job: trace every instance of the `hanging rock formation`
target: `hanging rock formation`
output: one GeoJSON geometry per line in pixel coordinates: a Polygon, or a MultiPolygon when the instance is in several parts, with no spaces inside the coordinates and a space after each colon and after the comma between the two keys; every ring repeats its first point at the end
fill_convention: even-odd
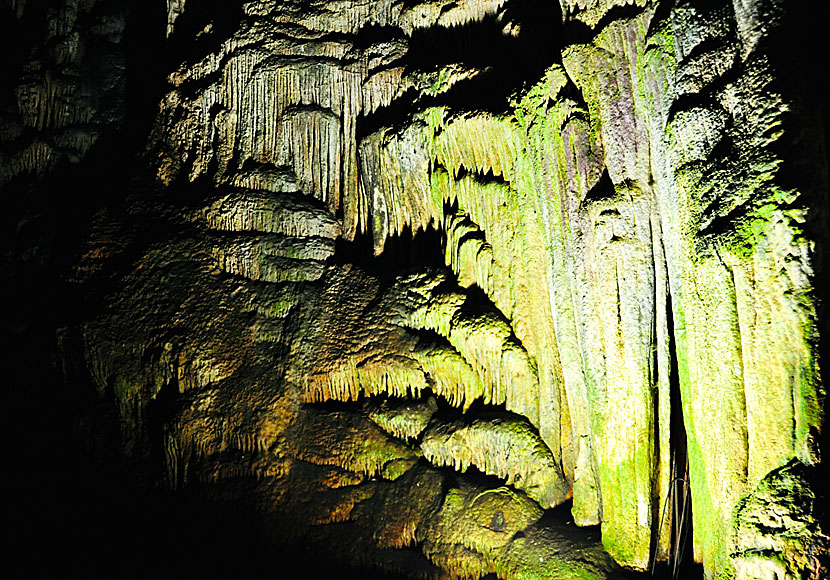
{"type": "MultiPolygon", "coordinates": [[[[280,545],[357,567],[417,578],[606,578],[617,570],[701,565],[705,578],[826,579],[830,560],[821,482],[825,392],[820,369],[826,295],[824,265],[828,191],[827,104],[810,65],[821,18],[796,0],[561,0],[559,5],[528,0],[255,0],[239,3],[173,0],[155,9],[120,0],[0,1],[3,31],[21,43],[3,40],[11,71],[0,111],[0,187],[11,204],[3,273],[13,286],[32,272],[49,272],[67,291],[53,322],[55,361],[64,384],[113,410],[118,452],[147,484],[255,514],[280,545]],[[90,197],[75,204],[55,193],[62,184],[89,184],[90,197]]],[[[23,321],[10,329],[9,344],[33,332],[23,321]]],[[[88,428],[85,441],[103,441],[102,429],[88,428]]]]}

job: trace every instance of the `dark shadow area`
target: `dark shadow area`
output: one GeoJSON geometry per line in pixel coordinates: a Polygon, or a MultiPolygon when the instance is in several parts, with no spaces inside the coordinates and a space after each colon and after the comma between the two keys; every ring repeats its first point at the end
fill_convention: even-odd
{"type": "Polygon", "coordinates": [[[413,113],[419,109],[418,102],[419,94],[414,88],[408,88],[398,95],[388,106],[380,107],[376,110],[358,117],[355,130],[356,139],[358,143],[364,138],[382,129],[398,130],[404,127],[411,119],[413,113]]]}
{"type": "Polygon", "coordinates": [[[437,467],[428,463],[433,469],[437,469],[444,477],[444,494],[454,488],[460,488],[462,483],[475,487],[479,487],[489,489],[495,489],[505,485],[504,479],[480,471],[475,465],[471,465],[463,472],[457,471],[448,466],[437,467]]]}
{"type": "Polygon", "coordinates": [[[382,253],[375,257],[372,234],[359,232],[351,242],[341,238],[336,239],[334,262],[340,264],[355,264],[381,279],[382,282],[388,282],[396,276],[415,270],[427,268],[444,268],[443,234],[431,221],[425,229],[418,228],[414,233],[408,224],[401,233],[390,236],[386,239],[382,253]]]}
{"type": "Polygon", "coordinates": [[[584,198],[580,201],[580,210],[586,210],[591,202],[609,201],[617,197],[616,190],[606,167],[596,184],[586,193],[584,198]]]}
{"type": "Polygon", "coordinates": [[[625,4],[614,4],[607,10],[596,24],[592,27],[578,19],[570,19],[562,30],[563,45],[587,44],[591,42],[597,34],[611,24],[619,20],[629,20],[639,15],[643,12],[643,8],[635,3],[627,3],[625,4]]]}
{"type": "MultiPolygon", "coordinates": [[[[692,500],[689,472],[689,462],[687,436],[679,375],[675,327],[671,292],[667,292],[666,316],[669,333],[668,349],[670,354],[669,387],[670,408],[669,429],[670,461],[671,469],[668,497],[660,507],[658,525],[652,532],[652,555],[650,571],[654,577],[673,580],[702,578],[702,566],[694,564],[693,537],[692,500]],[[669,545],[666,550],[657,550],[657,541],[668,530],[669,545]]],[[[655,440],[659,442],[659,437],[655,433],[655,440]]]]}
{"type": "MultiPolygon", "coordinates": [[[[759,44],[756,51],[768,56],[774,72],[773,90],[780,91],[788,105],[782,120],[787,129],[772,145],[773,152],[786,162],[779,167],[776,176],[776,186],[797,191],[801,194],[791,205],[806,210],[805,237],[815,242],[813,266],[815,270],[814,293],[816,304],[818,333],[809,340],[819,356],[818,369],[830,359],[830,302],[830,233],[827,226],[830,221],[830,102],[828,95],[830,83],[826,74],[814,74],[826,59],[818,56],[827,53],[825,24],[830,18],[830,4],[808,5],[788,1],[782,14],[775,14],[775,24],[759,44]]],[[[830,526],[830,489],[826,483],[830,477],[830,431],[827,427],[827,382],[825,377],[823,393],[819,393],[819,402],[825,413],[823,429],[812,431],[811,436],[816,449],[823,459],[816,468],[817,476],[813,489],[817,495],[816,508],[825,534],[830,526]]]]}
{"type": "MultiPolygon", "coordinates": [[[[703,568],[702,564],[696,564],[692,562],[687,562],[675,569],[665,562],[660,562],[656,567],[653,574],[647,577],[655,578],[659,580],[702,580],[704,576],[703,568]]],[[[637,575],[633,573],[629,576],[622,576],[627,578],[646,577],[645,574],[637,575]]],[[[608,580],[615,580],[617,576],[613,576],[608,580]]]]}
{"type": "MultiPolygon", "coordinates": [[[[147,243],[163,243],[175,229],[159,213],[138,215],[125,208],[128,198],[139,190],[145,196],[141,202],[153,206],[153,189],[141,179],[141,155],[164,79],[156,59],[164,47],[164,4],[134,2],[121,43],[111,42],[92,33],[86,41],[81,73],[90,85],[82,89],[94,101],[96,116],[77,130],[92,133],[94,143],[79,162],[61,161],[43,175],[22,174],[1,188],[5,204],[0,221],[3,272],[0,287],[0,317],[4,322],[0,337],[5,373],[1,415],[8,442],[6,490],[11,498],[5,514],[4,571],[13,578],[122,578],[181,577],[184,570],[198,564],[195,557],[185,549],[187,530],[169,519],[170,505],[154,493],[143,460],[122,457],[118,412],[112,395],[95,391],[83,355],[81,325],[102,311],[102,298],[109,294],[147,243]],[[107,257],[106,270],[76,273],[91,239],[93,251],[107,257]],[[98,215],[109,225],[91,238],[98,215]]],[[[22,62],[30,56],[32,42],[42,41],[47,6],[55,3],[29,1],[21,22],[3,10],[0,22],[6,77],[16,82],[22,62]]],[[[100,2],[85,18],[102,21],[121,18],[131,2],[100,2]]],[[[6,102],[13,83],[0,83],[4,110],[16,111],[16,104],[6,102]]],[[[41,133],[48,141],[58,133],[48,128],[41,133]]],[[[33,138],[33,129],[28,128],[22,141],[33,138]]]]}
{"type": "Polygon", "coordinates": [[[49,3],[44,0],[31,0],[22,4],[22,18],[18,19],[9,2],[4,2],[0,7],[0,52],[3,56],[3,72],[4,82],[0,83],[0,116],[16,110],[15,82],[5,82],[5,78],[16,80],[20,78],[23,66],[32,55],[37,45],[43,38],[43,28],[49,3]]]}
{"type": "MultiPolygon", "coordinates": [[[[237,32],[242,25],[244,15],[242,3],[223,0],[187,0],[186,9],[174,22],[173,31],[167,42],[166,70],[176,70],[181,63],[196,63],[208,55],[217,52],[223,43],[237,32]]],[[[167,17],[165,13],[164,21],[165,33],[167,17]]]]}
{"type": "Polygon", "coordinates": [[[131,481],[129,468],[108,477],[74,479],[79,474],[75,468],[57,481],[40,484],[38,503],[18,506],[5,546],[14,557],[4,568],[13,578],[164,579],[211,578],[295,578],[402,579],[406,577],[375,570],[352,568],[327,555],[323,546],[287,545],[276,538],[263,519],[240,503],[228,504],[208,501],[194,493],[166,494],[138,489],[131,481]]]}
{"type": "Polygon", "coordinates": [[[573,518],[571,514],[572,501],[570,500],[561,505],[551,509],[546,510],[542,517],[534,526],[541,528],[551,528],[560,532],[566,530],[570,541],[588,543],[597,542],[601,542],[601,533],[600,526],[588,526],[580,527],[575,525],[573,518]]]}
{"type": "Polygon", "coordinates": [[[481,71],[477,76],[457,84],[445,93],[429,98],[420,98],[415,90],[406,91],[388,106],[360,118],[357,127],[358,139],[383,127],[400,128],[406,124],[415,110],[433,106],[447,106],[454,112],[480,111],[498,114],[509,112],[510,106],[509,99],[521,89],[538,81],[547,67],[560,60],[561,36],[561,13],[557,3],[528,0],[518,0],[509,3],[501,13],[453,27],[438,26],[415,29],[409,41],[409,49],[404,60],[407,72],[422,71],[439,71],[452,64],[481,71]]]}
{"type": "MultiPolygon", "coordinates": [[[[166,480],[165,468],[168,460],[165,451],[165,433],[166,425],[173,424],[176,414],[183,405],[177,376],[173,376],[167,383],[163,385],[155,397],[147,403],[146,429],[148,438],[148,447],[150,455],[150,476],[153,481],[162,482],[166,480]]],[[[179,480],[167,482],[178,490],[184,485],[179,469],[177,475],[179,480]]],[[[158,356],[158,352],[153,352],[150,356],[158,356]]]]}
{"type": "Polygon", "coordinates": [[[478,398],[471,403],[466,412],[459,407],[455,407],[449,404],[446,400],[439,396],[436,396],[438,407],[433,419],[442,423],[452,423],[456,422],[464,424],[469,424],[476,420],[481,419],[487,420],[497,418],[515,418],[519,416],[506,410],[505,404],[487,404],[483,402],[482,398],[478,398]]]}
{"type": "Polygon", "coordinates": [[[506,96],[526,82],[534,82],[544,69],[558,59],[561,45],[561,14],[556,3],[541,3],[530,0],[521,0],[509,3],[503,14],[486,16],[480,20],[453,27],[438,26],[414,30],[410,42],[410,48],[407,58],[408,68],[416,70],[430,70],[454,63],[477,69],[493,68],[502,70],[503,78],[507,85],[500,88],[501,96],[506,96]]]}
{"type": "Polygon", "coordinates": [[[127,122],[126,139],[130,148],[134,152],[131,156],[136,162],[136,170],[143,166],[138,163],[145,149],[152,125],[158,110],[158,105],[168,87],[166,77],[168,69],[164,69],[166,40],[165,35],[166,17],[165,4],[138,0],[131,0],[124,40],[126,56],[126,77],[125,110],[127,122]]]}
{"type": "MultiPolygon", "coordinates": [[[[494,184],[508,186],[508,182],[502,174],[496,175],[491,168],[486,171],[473,171],[462,165],[455,170],[454,178],[457,182],[463,179],[470,179],[480,185],[494,184]]],[[[457,199],[450,204],[445,201],[444,207],[446,216],[457,212],[459,208],[457,199]],[[452,211],[447,212],[448,208],[452,211]]]]}
{"type": "Polygon", "coordinates": [[[391,42],[406,42],[406,36],[400,28],[392,26],[382,26],[374,23],[370,23],[360,28],[352,40],[353,47],[359,50],[369,49],[375,45],[391,42]]]}
{"type": "MultiPolygon", "coordinates": [[[[465,289],[466,299],[462,307],[461,313],[473,316],[485,315],[497,318],[505,324],[510,326],[510,322],[498,308],[484,290],[477,285],[474,284],[465,289]]],[[[515,337],[511,335],[514,340],[518,341],[515,337]]]]}

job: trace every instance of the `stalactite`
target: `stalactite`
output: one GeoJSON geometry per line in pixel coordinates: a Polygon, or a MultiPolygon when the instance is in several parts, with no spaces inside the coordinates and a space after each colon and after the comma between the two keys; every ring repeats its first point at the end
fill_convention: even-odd
{"type": "Polygon", "coordinates": [[[407,446],[389,437],[367,418],[361,416],[338,413],[322,413],[309,411],[305,415],[303,422],[297,426],[299,430],[292,444],[292,454],[299,459],[321,465],[331,465],[372,477],[380,475],[387,464],[397,459],[415,460],[417,453],[407,446]]]}
{"type": "Polygon", "coordinates": [[[545,508],[557,506],[570,497],[570,485],[564,476],[557,460],[526,419],[514,417],[499,417],[488,419],[477,419],[467,423],[436,424],[424,434],[421,449],[428,460],[437,465],[447,465],[463,472],[471,465],[475,465],[482,472],[504,478],[507,484],[523,491],[545,508]]]}
{"type": "Polygon", "coordinates": [[[330,400],[341,401],[356,401],[363,395],[373,395],[384,394],[395,397],[419,397],[421,392],[427,385],[424,375],[416,366],[389,359],[366,364],[356,364],[347,362],[336,369],[313,376],[305,387],[304,398],[306,402],[322,402],[330,400]]]}
{"type": "MultiPolygon", "coordinates": [[[[446,337],[476,372],[483,387],[483,399],[486,404],[507,404],[509,410],[526,411],[521,397],[536,390],[538,383],[536,366],[527,353],[517,342],[509,325],[493,313],[474,314],[466,312],[464,307],[467,297],[460,293],[433,292],[439,286],[436,281],[412,279],[409,283],[423,296],[423,300],[409,317],[408,324],[415,328],[423,328],[432,330],[446,337]]],[[[465,397],[453,397],[457,400],[469,400],[465,397]]]]}
{"type": "Polygon", "coordinates": [[[387,401],[380,407],[370,409],[368,413],[369,418],[385,431],[400,439],[408,440],[417,439],[426,428],[431,418],[437,409],[437,404],[434,397],[429,397],[425,402],[413,403],[394,403],[387,401]]]}
{"type": "Polygon", "coordinates": [[[478,374],[467,360],[455,349],[441,345],[424,345],[413,354],[428,377],[428,383],[433,393],[441,397],[454,407],[461,408],[466,411],[474,401],[481,399],[487,402],[491,402],[484,398],[485,390],[483,383],[478,374]]]}

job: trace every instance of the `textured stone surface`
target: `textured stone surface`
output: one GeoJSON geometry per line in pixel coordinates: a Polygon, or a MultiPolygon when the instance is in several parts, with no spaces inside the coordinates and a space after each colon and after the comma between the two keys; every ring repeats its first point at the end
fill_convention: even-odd
{"type": "Polygon", "coordinates": [[[555,457],[526,421],[513,417],[476,418],[468,424],[437,424],[424,434],[421,447],[425,457],[435,465],[450,465],[463,473],[472,463],[482,472],[504,478],[508,484],[520,489],[544,508],[554,507],[564,502],[570,495],[569,485],[555,457]]]}
{"type": "MultiPolygon", "coordinates": [[[[305,545],[352,566],[426,578],[603,578],[618,564],[640,572],[671,557],[671,464],[687,465],[693,507],[691,560],[702,565],[706,578],[823,578],[828,564],[820,479],[825,393],[819,367],[828,191],[827,105],[808,62],[821,18],[795,1],[562,0],[558,6],[518,0],[340,0],[220,2],[170,0],[157,11],[115,1],[0,2],[6,41],[10,70],[0,113],[0,185],[13,201],[5,227],[4,281],[47,270],[62,297],[48,323],[59,328],[55,362],[66,386],[110,407],[117,436],[89,430],[91,442],[107,438],[149,483],[211,503],[245,507],[288,547],[305,545]],[[573,533],[546,510],[569,501],[574,523],[599,530],[573,533]],[[60,182],[90,185],[89,199],[68,202],[60,182]]],[[[35,332],[23,313],[8,340],[35,332]]]]}
{"type": "Polygon", "coordinates": [[[3,97],[3,110],[0,119],[0,141],[4,146],[0,159],[0,186],[22,175],[45,175],[62,162],[76,163],[83,159],[101,135],[122,129],[125,114],[122,107],[126,80],[123,44],[126,21],[126,8],[118,1],[76,1],[55,3],[48,8],[23,1],[0,5],[8,34],[2,45],[11,67],[3,97]],[[12,32],[17,26],[28,32],[21,45],[15,46],[12,32]]]}
{"type": "Polygon", "coordinates": [[[830,562],[828,548],[829,539],[820,528],[815,493],[810,482],[810,471],[796,460],[771,472],[760,482],[755,490],[741,501],[736,512],[737,532],[736,575],[748,578],[796,578],[800,577],[817,578],[827,577],[830,562]]]}

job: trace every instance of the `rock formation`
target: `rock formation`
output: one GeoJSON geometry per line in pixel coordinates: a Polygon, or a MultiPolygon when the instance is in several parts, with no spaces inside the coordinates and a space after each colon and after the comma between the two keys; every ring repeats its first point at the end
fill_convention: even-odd
{"type": "Polygon", "coordinates": [[[0,4],[7,69],[0,113],[0,186],[7,204],[4,263],[7,304],[22,303],[5,338],[9,353],[52,353],[38,397],[55,397],[50,380],[81,402],[61,413],[87,448],[109,443],[145,488],[252,513],[276,544],[347,565],[415,578],[605,578],[623,568],[640,572],[701,566],[705,578],[826,579],[830,562],[822,483],[825,391],[819,366],[823,346],[828,194],[827,105],[812,58],[821,51],[821,10],[793,0],[560,0],[559,4],[524,0],[167,0],[166,9],[122,0],[6,0],[0,4]]]}

